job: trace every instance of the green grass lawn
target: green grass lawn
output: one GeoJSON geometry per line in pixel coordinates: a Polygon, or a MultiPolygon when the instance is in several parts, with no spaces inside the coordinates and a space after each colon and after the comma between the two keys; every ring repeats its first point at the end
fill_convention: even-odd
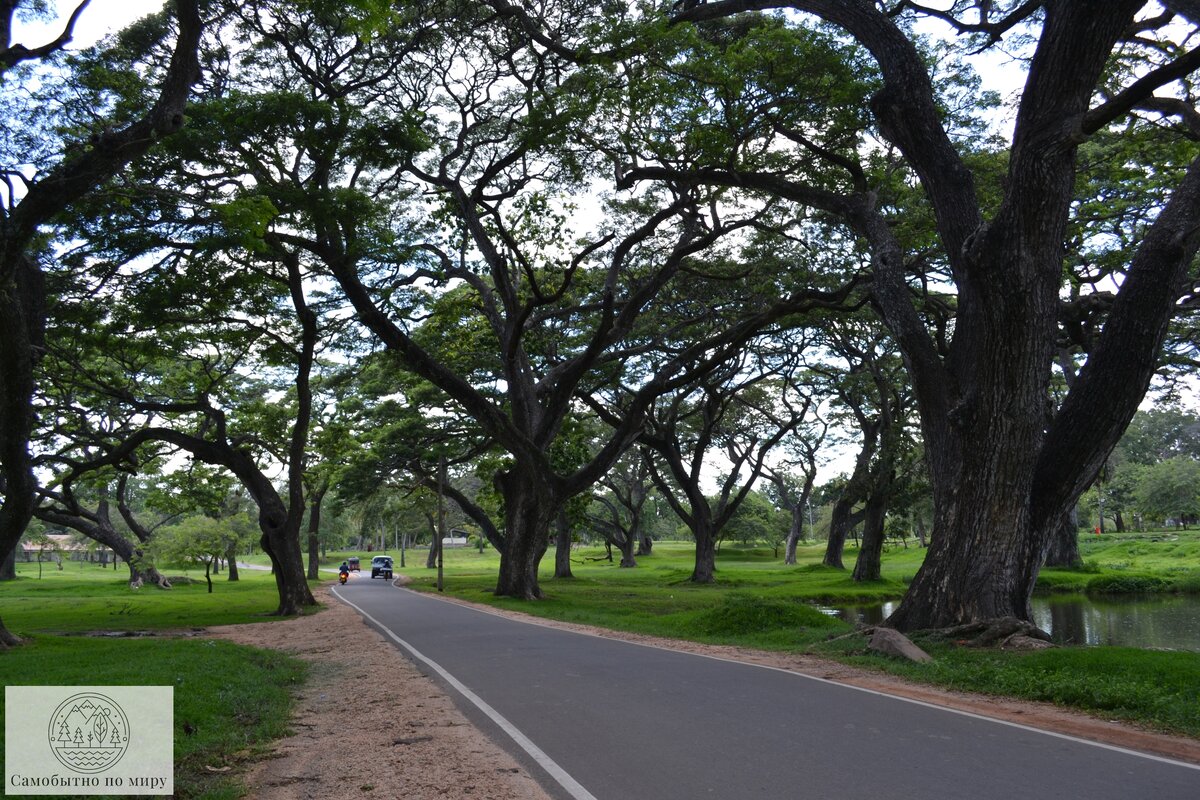
{"type": "MultiPolygon", "coordinates": [[[[813,604],[867,604],[900,598],[926,553],[923,549],[892,547],[884,555],[881,581],[856,585],[848,571],[822,567],[823,543],[800,547],[797,566],[787,566],[768,548],[749,549],[725,546],[717,559],[717,584],[689,584],[694,550],[689,542],[658,542],[651,556],[639,559],[637,568],[625,569],[600,559],[604,550],[585,547],[572,552],[572,579],[553,579],[553,551],[542,561],[541,580],[544,600],[525,602],[493,596],[499,557],[493,550],[458,548],[445,551],[445,591],[462,598],[553,619],[694,641],[817,654],[895,673],[936,685],[1051,702],[1200,738],[1200,653],[1155,651],[1112,647],[1063,647],[1034,654],[975,650],[942,645],[928,645],[936,660],[933,665],[911,665],[868,654],[860,637],[838,638],[852,627],[819,611],[813,604]]],[[[1191,589],[1188,582],[1200,567],[1200,533],[1156,542],[1151,539],[1107,542],[1088,546],[1091,563],[1083,570],[1046,570],[1048,586],[1084,589],[1101,578],[1112,581],[1134,575],[1162,579],[1157,588],[1191,589]],[[1157,547],[1164,544],[1175,548],[1166,556],[1157,547]],[[1114,569],[1102,565],[1113,558],[1120,561],[1114,569]]],[[[433,591],[436,571],[424,568],[424,551],[415,551],[404,573],[420,591],[433,591]]],[[[844,562],[851,567],[857,551],[848,547],[844,562]]]]}
{"type": "Polygon", "coordinates": [[[287,733],[293,690],[305,679],[305,664],[276,652],[203,639],[97,639],[38,635],[27,645],[0,653],[0,665],[6,685],[149,685],[174,687],[174,739],[176,796],[186,798],[232,798],[242,796],[242,789],[223,774],[224,768],[255,757],[271,740],[287,733]]]}
{"type": "MultiPolygon", "coordinates": [[[[36,565],[19,564],[17,581],[0,582],[0,616],[9,630],[18,633],[71,633],[93,630],[156,630],[261,621],[279,605],[274,578],[266,571],[241,570],[237,582],[228,582],[224,573],[215,577],[213,593],[208,594],[202,571],[191,570],[187,575],[193,583],[178,583],[168,591],[149,585],[133,591],[128,584],[128,569],[102,569],[97,566],[68,563],[63,571],[45,569],[41,578],[37,578],[36,565]]],[[[185,575],[183,570],[167,569],[167,576],[185,575]]]]}
{"type": "MultiPolygon", "coordinates": [[[[209,595],[201,572],[191,569],[192,584],[178,583],[168,591],[151,586],[129,589],[127,568],[102,570],[98,565],[67,562],[62,571],[45,564],[39,579],[36,564],[18,564],[18,580],[0,582],[0,616],[11,631],[30,638],[24,646],[0,651],[0,672],[6,685],[174,685],[176,795],[189,798],[230,798],[242,796],[244,790],[222,772],[212,772],[254,757],[273,739],[286,733],[294,690],[305,678],[304,664],[276,652],[199,638],[152,637],[119,639],[64,635],[101,631],[167,631],[236,623],[267,621],[278,600],[274,579],[267,571],[242,570],[239,582],[227,582],[224,572],[214,580],[214,592],[209,595]]],[[[183,570],[167,569],[167,576],[182,575],[183,570]]]]}

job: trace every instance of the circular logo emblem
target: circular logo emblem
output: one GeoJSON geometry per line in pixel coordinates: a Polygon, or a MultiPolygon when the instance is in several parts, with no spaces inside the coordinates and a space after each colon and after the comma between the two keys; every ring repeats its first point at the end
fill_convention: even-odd
{"type": "Polygon", "coordinates": [[[113,700],[101,694],[87,692],[74,695],[59,705],[51,717],[48,730],[49,743],[56,758],[67,768],[78,773],[96,773],[104,771],[115,765],[129,747],[129,725],[125,713],[113,700]]]}

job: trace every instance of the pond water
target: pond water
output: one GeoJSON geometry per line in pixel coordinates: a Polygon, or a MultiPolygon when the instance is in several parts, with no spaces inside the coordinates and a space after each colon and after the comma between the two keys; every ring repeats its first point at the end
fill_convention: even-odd
{"type": "MultiPolygon", "coordinates": [[[[1107,645],[1194,651],[1200,652],[1200,595],[1151,595],[1092,597],[1067,595],[1033,598],[1031,603],[1034,622],[1049,633],[1055,641],[1064,644],[1107,645]]],[[[852,623],[879,624],[894,611],[898,603],[890,602],[882,605],[825,607],[823,611],[852,623]]]]}

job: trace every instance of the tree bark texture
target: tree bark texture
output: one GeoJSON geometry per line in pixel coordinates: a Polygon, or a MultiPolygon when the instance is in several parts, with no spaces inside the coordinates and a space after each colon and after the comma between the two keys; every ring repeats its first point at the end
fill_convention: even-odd
{"type": "Polygon", "coordinates": [[[227,566],[227,581],[231,582],[235,582],[239,581],[239,577],[237,559],[239,554],[236,543],[231,542],[226,550],[225,555],[227,566]]]}
{"type": "Polygon", "coordinates": [[[565,513],[560,512],[556,518],[556,545],[554,578],[573,578],[570,558],[572,542],[571,528],[565,513]]]}
{"type": "Polygon", "coordinates": [[[868,581],[876,581],[880,579],[881,557],[885,534],[885,521],[889,495],[895,474],[889,471],[887,475],[883,475],[868,497],[864,514],[864,524],[862,541],[851,579],[857,582],[868,581]]]}
{"type": "Polygon", "coordinates": [[[717,540],[712,525],[699,521],[691,529],[696,542],[693,574],[689,577],[692,583],[709,584],[716,582],[716,572],[715,561],[717,540]]]}
{"type": "Polygon", "coordinates": [[[784,561],[785,565],[796,565],[796,554],[798,543],[804,539],[805,511],[805,505],[797,504],[790,509],[790,526],[785,545],[785,552],[784,561]]]}
{"type": "Polygon", "coordinates": [[[1078,546],[1078,515],[1076,510],[1072,509],[1064,518],[1056,533],[1052,538],[1046,560],[1045,566],[1053,567],[1074,568],[1081,566],[1082,562],[1078,546]]]}
{"type": "Polygon", "coordinates": [[[540,599],[542,595],[538,578],[538,566],[548,546],[551,529],[561,505],[553,495],[546,480],[539,480],[534,471],[519,465],[508,471],[499,473],[495,480],[505,502],[505,532],[495,595],[529,600],[540,599]]]}
{"type": "Polygon", "coordinates": [[[319,536],[322,502],[325,492],[325,488],[313,490],[309,499],[309,514],[307,534],[308,558],[307,579],[312,580],[319,579],[320,544],[319,536]]]}

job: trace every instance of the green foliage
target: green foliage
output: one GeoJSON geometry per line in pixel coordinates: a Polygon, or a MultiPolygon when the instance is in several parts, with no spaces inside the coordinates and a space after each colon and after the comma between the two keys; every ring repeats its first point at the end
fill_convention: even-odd
{"type": "Polygon", "coordinates": [[[1126,594],[1156,592],[1162,591],[1171,587],[1173,582],[1168,579],[1156,576],[1146,575],[1122,575],[1104,575],[1093,578],[1086,583],[1086,591],[1090,594],[1126,594]]]}
{"type": "Polygon", "coordinates": [[[776,509],[764,495],[752,490],[744,499],[737,511],[725,526],[723,532],[724,538],[747,545],[758,543],[776,543],[786,538],[790,525],[789,515],[776,509]]]}
{"type": "Polygon", "coordinates": [[[237,546],[254,538],[256,525],[246,514],[239,517],[218,520],[205,516],[191,516],[173,525],[165,527],[158,531],[153,539],[149,549],[154,561],[161,564],[173,563],[206,562],[224,556],[230,546],[237,546]]]}
{"type": "Polygon", "coordinates": [[[1168,406],[1146,411],[1139,411],[1132,419],[1118,446],[1123,458],[1137,464],[1150,465],[1179,456],[1200,457],[1200,419],[1194,414],[1179,407],[1168,406]]]}
{"type": "Polygon", "coordinates": [[[1145,468],[1137,486],[1136,497],[1139,509],[1150,518],[1162,520],[1173,518],[1178,520],[1184,517],[1194,518],[1200,514],[1200,461],[1186,456],[1176,456],[1145,468]]]}

